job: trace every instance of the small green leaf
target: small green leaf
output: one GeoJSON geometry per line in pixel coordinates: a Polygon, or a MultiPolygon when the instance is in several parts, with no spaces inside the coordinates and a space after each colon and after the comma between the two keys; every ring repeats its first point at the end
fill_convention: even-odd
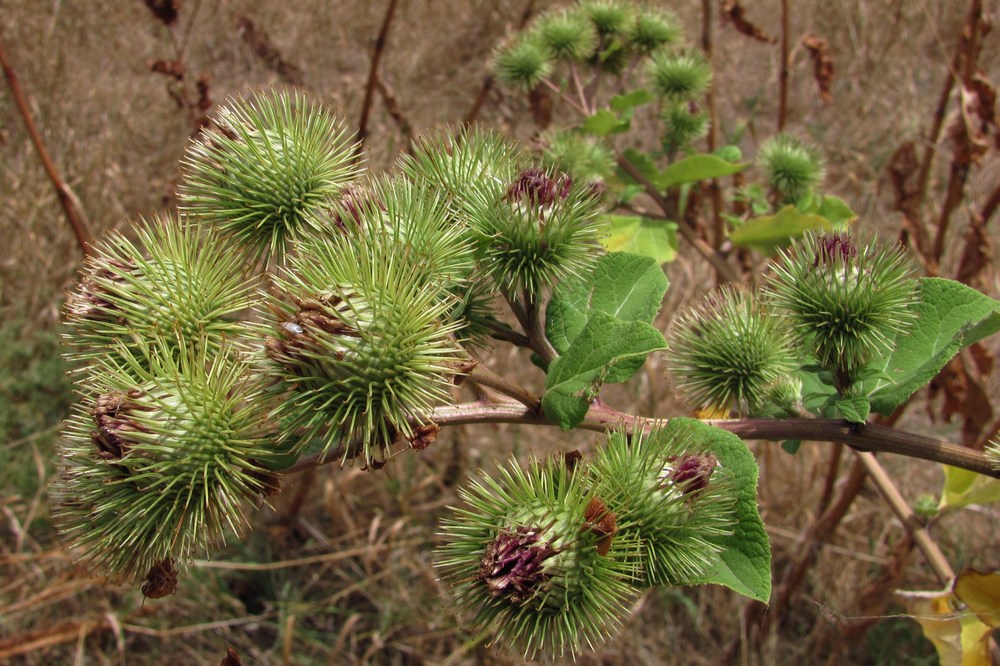
{"type": "Polygon", "coordinates": [[[636,215],[607,215],[609,235],[603,239],[602,243],[609,252],[623,251],[650,257],[660,263],[669,263],[676,259],[678,243],[677,224],[666,220],[654,219],[636,215]]]}
{"type": "Polygon", "coordinates": [[[742,152],[737,145],[725,145],[716,149],[713,154],[726,161],[734,163],[739,162],[742,158],[742,152]]]}
{"type": "Polygon", "coordinates": [[[635,359],[642,359],[651,352],[666,349],[666,341],[658,330],[643,321],[622,321],[611,315],[600,311],[592,313],[585,327],[576,337],[565,353],[550,364],[545,383],[546,392],[542,401],[543,409],[548,419],[560,425],[563,430],[570,430],[583,420],[602,383],[606,381],[620,381],[622,370],[616,367],[624,363],[634,368],[635,359]]]}
{"type": "Polygon", "coordinates": [[[602,109],[585,119],[581,127],[581,131],[598,136],[606,136],[610,134],[623,132],[628,130],[630,126],[630,121],[621,119],[613,112],[606,109],[602,109]]]}
{"type": "Polygon", "coordinates": [[[807,231],[818,230],[831,230],[834,226],[828,219],[816,214],[803,214],[793,205],[787,205],[775,214],[753,218],[731,232],[730,239],[737,247],[749,247],[757,250],[764,254],[772,254],[776,249],[785,245],[792,239],[800,236],[807,231]]]}
{"type": "Polygon", "coordinates": [[[546,335],[559,354],[564,353],[586,324],[590,313],[598,311],[609,314],[622,321],[643,321],[651,325],[656,316],[669,283],[658,263],[647,257],[621,252],[613,252],[602,257],[587,280],[562,282],[555,290],[546,310],[546,335]]]}
{"type": "Polygon", "coordinates": [[[857,219],[857,214],[841,199],[835,196],[829,195],[824,195],[816,211],[818,215],[823,217],[832,223],[839,229],[843,229],[850,223],[857,219]]]}
{"type": "Polygon", "coordinates": [[[870,413],[871,406],[867,397],[862,395],[849,398],[844,398],[836,401],[836,406],[838,411],[842,417],[851,423],[865,423],[870,413]]]}
{"type": "Polygon", "coordinates": [[[795,455],[800,449],[802,444],[802,440],[787,440],[782,442],[781,446],[784,451],[790,454],[795,455]]]}
{"type": "Polygon", "coordinates": [[[882,371],[887,379],[881,379],[869,393],[873,411],[887,415],[933,378],[960,349],[1000,331],[1000,302],[956,281],[940,278],[921,278],[920,300],[916,307],[919,316],[913,327],[895,340],[893,352],[882,362],[872,368],[882,371]]]}
{"type": "Polygon", "coordinates": [[[609,103],[610,108],[614,111],[619,113],[650,102],[654,99],[653,95],[648,91],[643,89],[639,89],[630,92],[612,97],[609,103]]]}
{"type": "Polygon", "coordinates": [[[737,521],[732,534],[715,539],[725,547],[715,567],[698,582],[724,585],[746,596],[767,603],[771,590],[771,554],[768,537],[757,507],[757,485],[759,470],[753,455],[742,441],[735,435],[692,419],[676,418],[670,420],[666,432],[686,433],[706,443],[723,467],[730,469],[736,485],[734,491],[737,495],[736,517],[737,521]]]}
{"type": "Polygon", "coordinates": [[[677,161],[665,168],[654,181],[657,186],[663,189],[686,183],[690,183],[735,174],[746,168],[747,164],[730,162],[720,157],[710,154],[698,154],[688,156],[677,161]]]}
{"type": "Polygon", "coordinates": [[[939,509],[959,508],[975,504],[988,504],[1000,501],[1000,480],[956,467],[948,466],[943,466],[945,477],[939,509]]]}

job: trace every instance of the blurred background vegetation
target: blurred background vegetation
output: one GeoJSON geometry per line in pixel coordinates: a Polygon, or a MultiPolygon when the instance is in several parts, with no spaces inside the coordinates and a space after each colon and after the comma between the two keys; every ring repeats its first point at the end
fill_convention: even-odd
{"type": "MultiPolygon", "coordinates": [[[[231,544],[212,562],[195,562],[175,596],[156,601],[85,575],[61,549],[48,516],[46,486],[54,472],[53,443],[74,396],[59,354],[59,313],[64,291],[74,282],[81,254],[6,87],[0,95],[0,461],[0,663],[218,663],[231,644],[247,664],[378,663],[520,663],[488,649],[488,636],[466,636],[430,566],[437,515],[455,499],[455,486],[482,464],[529,449],[586,447],[592,437],[528,432],[513,426],[455,428],[424,453],[399,456],[383,474],[333,466],[287,479],[272,508],[262,507],[249,538],[231,544]]],[[[26,94],[48,150],[96,236],[173,205],[179,160],[202,114],[230,96],[273,85],[301,85],[356,125],[385,3],[318,0],[278,3],[255,0],[184,1],[175,30],[168,31],[140,0],[105,2],[0,0],[0,41],[26,94]],[[182,48],[183,79],[153,71],[155,62],[175,59],[182,48]]],[[[827,189],[848,201],[871,233],[895,237],[901,224],[887,170],[904,142],[924,143],[967,11],[965,0],[803,0],[792,3],[789,128],[821,146],[828,160],[827,189]],[[826,38],[836,70],[829,105],[821,99],[808,55],[797,39],[810,32],[826,38]]],[[[894,587],[927,588],[937,584],[875,492],[864,490],[836,532],[827,536],[783,623],[774,623],[741,663],[936,663],[933,650],[911,620],[874,618],[899,612],[885,594],[894,587]]],[[[379,70],[384,84],[369,118],[366,159],[374,171],[387,167],[413,134],[465,119],[484,87],[491,50],[525,15],[558,4],[544,0],[497,3],[480,0],[401,0],[379,70]]],[[[747,637],[741,598],[720,588],[652,590],[636,608],[622,636],[580,664],[719,664],[747,637]]],[[[738,139],[747,156],[774,131],[780,51],[772,44],[750,39],[717,17],[721,3],[714,4],[716,89],[721,138],[738,139]]],[[[816,448],[792,458],[772,444],[756,444],[762,468],[761,509],[772,536],[776,572],[795,559],[815,514],[827,458],[816,448]]],[[[996,562],[995,509],[982,509],[938,523],[934,531],[958,571],[968,562],[996,562]]],[[[662,415],[683,413],[656,363],[618,396],[621,406],[662,415]]],[[[478,119],[523,140],[536,130],[525,100],[488,88],[478,119]]],[[[673,284],[664,308],[665,326],[674,310],[713,285],[708,267],[683,253],[667,270],[673,284]]],[[[911,502],[940,488],[941,473],[934,465],[885,458],[911,502]]],[[[979,209],[1000,180],[996,151],[977,168],[965,191],[965,207],[979,209]]],[[[779,0],[745,3],[750,17],[768,35],[781,34],[779,0]]],[[[953,437],[962,424],[932,419],[930,410],[911,411],[906,424],[953,437]]],[[[701,35],[701,3],[674,2],[693,43],[701,35]]],[[[998,35],[987,34],[979,66],[995,76],[1000,70],[998,35]]],[[[938,201],[947,181],[948,155],[941,154],[926,197],[938,201]]],[[[1000,291],[994,259],[977,286],[995,298],[1000,291]]],[[[957,245],[967,229],[964,214],[951,231],[957,245]]],[[[941,274],[954,275],[959,253],[954,252],[941,274]]],[[[995,396],[996,373],[984,388],[995,396]]]]}

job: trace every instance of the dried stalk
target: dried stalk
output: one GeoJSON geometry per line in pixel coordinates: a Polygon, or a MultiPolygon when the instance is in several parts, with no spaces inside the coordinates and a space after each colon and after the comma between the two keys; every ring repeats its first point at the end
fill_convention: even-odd
{"type": "Polygon", "coordinates": [[[19,112],[24,122],[32,143],[55,191],[81,251],[85,257],[90,253],[91,235],[88,230],[85,217],[79,205],[79,201],[70,188],[61,178],[45,147],[43,140],[31,114],[29,105],[21,88],[17,77],[5,54],[2,43],[0,41],[0,63],[19,112]]]}
{"type": "Polygon", "coordinates": [[[369,73],[365,90],[357,135],[358,139],[358,150],[360,151],[368,134],[368,124],[377,83],[378,79],[378,69],[386,48],[389,31],[394,14],[398,5],[398,0],[389,0],[379,33],[376,39],[372,56],[369,73]]]}

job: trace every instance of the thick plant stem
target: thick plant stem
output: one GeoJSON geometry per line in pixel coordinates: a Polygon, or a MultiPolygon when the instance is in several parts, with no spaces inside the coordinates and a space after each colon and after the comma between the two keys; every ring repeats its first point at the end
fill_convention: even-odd
{"type": "MultiPolygon", "coordinates": [[[[723,201],[721,188],[718,179],[713,178],[708,183],[708,188],[712,209],[712,243],[714,248],[717,252],[725,240],[725,225],[722,216],[723,201]]],[[[716,150],[718,141],[718,121],[716,107],[716,96],[714,77],[706,93],[706,104],[709,123],[707,139],[707,152],[712,153],[716,150]]],[[[703,0],[702,7],[702,49],[709,66],[714,72],[713,49],[712,22],[713,15],[711,0],[703,0]]],[[[716,269],[716,283],[720,284],[726,281],[721,273],[716,269]]]]}
{"type": "Polygon", "coordinates": [[[909,506],[890,477],[872,453],[856,450],[855,454],[883,497],[924,554],[929,564],[943,585],[955,578],[955,573],[944,554],[930,536],[920,520],[909,506]]]}
{"type": "Polygon", "coordinates": [[[9,86],[15,103],[25,125],[32,143],[52,184],[82,253],[86,256],[90,254],[91,236],[88,230],[77,199],[69,187],[61,178],[46,149],[40,133],[32,117],[28,103],[13,69],[6,57],[2,43],[0,43],[0,63],[9,86]]]}

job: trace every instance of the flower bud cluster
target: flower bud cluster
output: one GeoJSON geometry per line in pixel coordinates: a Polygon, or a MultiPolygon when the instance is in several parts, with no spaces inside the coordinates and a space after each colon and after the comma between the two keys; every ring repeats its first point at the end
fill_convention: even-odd
{"type": "Polygon", "coordinates": [[[620,625],[627,604],[645,586],[691,582],[715,563],[720,548],[711,540],[732,528],[734,505],[726,472],[710,452],[683,438],[669,437],[656,428],[649,434],[630,437],[619,431],[611,434],[607,445],[590,460],[533,461],[525,469],[513,462],[500,470],[500,481],[484,476],[460,493],[467,504],[442,524],[445,543],[440,550],[439,567],[453,586],[459,604],[475,614],[474,624],[495,629],[497,639],[531,659],[539,652],[552,656],[578,652],[582,646],[606,637],[620,625]]]}

